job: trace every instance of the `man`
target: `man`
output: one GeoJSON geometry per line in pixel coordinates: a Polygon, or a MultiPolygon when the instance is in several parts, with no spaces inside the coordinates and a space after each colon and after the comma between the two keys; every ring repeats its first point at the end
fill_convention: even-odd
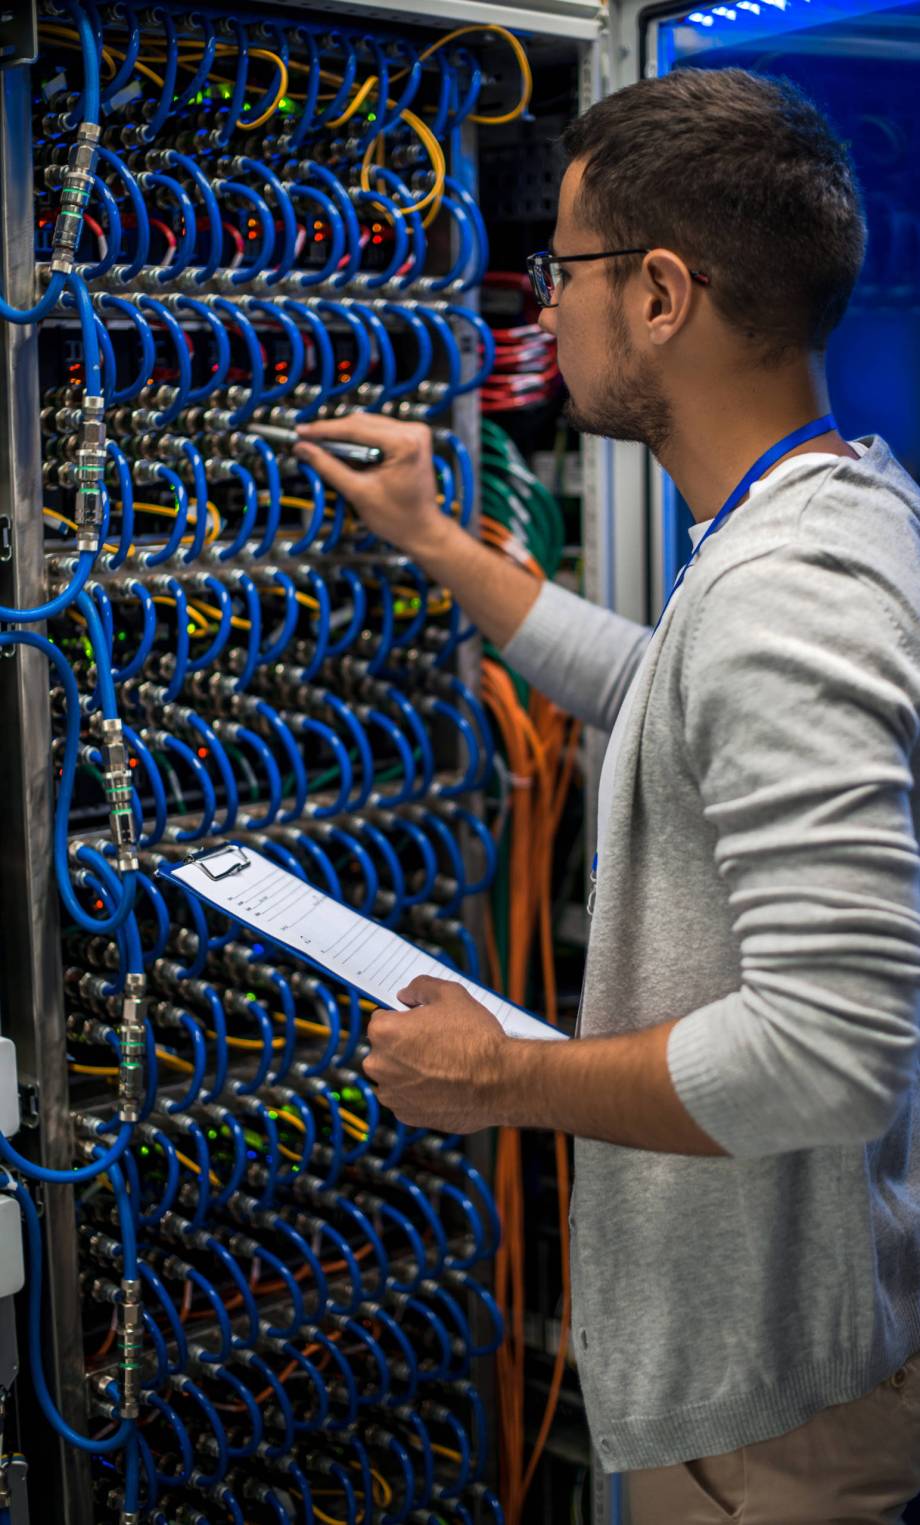
{"type": "Polygon", "coordinates": [[[521,674],[589,722],[614,729],[600,786],[597,883],[577,1042],[509,1041],[491,1016],[449,981],[418,979],[402,994],[413,1011],[373,1015],[367,1073],[402,1120],[462,1132],[494,1124],[561,1129],[576,1135],[572,1327],[592,1436],[607,1469],[626,1472],[632,1525],[892,1522],[920,1487],[920,1172],[912,1141],[920,937],[916,754],[920,689],[920,492],[878,437],[847,444],[829,416],[822,354],[861,268],[865,226],[848,157],[816,109],[791,86],[737,71],[682,71],[617,92],[570,126],[552,259],[531,262],[579,428],[649,445],[693,510],[697,554],[654,633],[529,576],[479,545],[437,511],[427,431],[378,418],[350,418],[303,429],[382,445],[387,459],[377,475],[354,475],[309,443],[302,453],[369,523],[445,585],[521,674]]]}

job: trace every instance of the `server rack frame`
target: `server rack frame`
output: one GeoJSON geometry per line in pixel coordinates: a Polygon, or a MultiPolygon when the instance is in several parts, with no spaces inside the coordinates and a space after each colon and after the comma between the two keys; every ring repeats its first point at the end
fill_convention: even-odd
{"type": "MultiPolygon", "coordinates": [[[[7,807],[0,839],[0,920],[4,942],[0,958],[0,1030],[16,1044],[24,1122],[19,1146],[44,1165],[66,1169],[74,1156],[65,1047],[66,1032],[56,890],[52,865],[53,797],[47,675],[38,652],[22,648],[0,662],[0,795],[7,807]]],[[[40,506],[42,499],[37,328],[2,324],[0,333],[0,598],[16,607],[34,607],[45,595],[45,569],[40,506]]],[[[605,9],[591,0],[534,0],[497,6],[474,0],[450,0],[446,7],[431,0],[329,0],[324,10],[339,15],[416,23],[506,25],[578,49],[580,110],[609,88],[611,34],[605,9]]],[[[0,288],[11,303],[26,308],[37,299],[34,248],[34,176],[31,123],[31,68],[18,63],[0,72],[0,288]]],[[[50,1187],[40,1198],[48,1235],[49,1331],[52,1391],[63,1417],[77,1429],[86,1429],[88,1394],[81,1339],[80,1288],[74,1201],[67,1187],[50,1187]]],[[[588,595],[612,607],[614,585],[609,513],[612,455],[608,442],[589,440],[584,443],[585,498],[584,537],[588,595]]],[[[54,1438],[54,1517],[64,1525],[94,1525],[88,1455],[54,1438]]],[[[453,424],[478,464],[478,400],[460,399],[453,424]]],[[[473,129],[466,129],[453,146],[453,170],[473,188],[476,154],[473,129]]],[[[0,1317],[0,1376],[15,1371],[16,1355],[11,1320],[0,1317]]],[[[478,687],[478,652],[467,642],[459,675],[478,687]]],[[[29,1525],[28,1499],[21,1488],[12,1501],[13,1525],[29,1525]]],[[[282,6],[257,2],[253,10],[316,10],[300,0],[282,6]]],[[[488,1165],[486,1145],[471,1147],[471,1158],[481,1168],[488,1165]]],[[[30,1417],[26,1383],[17,1397],[30,1417]]],[[[37,1411],[27,1430],[41,1435],[37,1411]]]]}

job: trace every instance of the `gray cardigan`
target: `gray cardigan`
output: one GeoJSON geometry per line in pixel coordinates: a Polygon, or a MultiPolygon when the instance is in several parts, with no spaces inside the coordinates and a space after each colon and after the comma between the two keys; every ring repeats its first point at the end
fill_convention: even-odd
{"type": "Polygon", "coordinates": [[[912,1143],[920,969],[917,746],[920,691],[920,490],[876,437],[862,459],[805,463],[744,504],[706,544],[657,634],[548,585],[504,652],[517,671],[586,721],[609,732],[632,677],[638,686],[622,734],[609,821],[602,846],[579,1024],[584,1036],[628,1032],[680,1016],[667,1053],[672,1078],[687,1109],[730,1157],[693,1159],[577,1139],[573,1215],[574,1338],[590,1427],[606,1468],[614,1472],[717,1453],[788,1431],[822,1408],[862,1396],[920,1346],[920,1147],[912,1143]]]}

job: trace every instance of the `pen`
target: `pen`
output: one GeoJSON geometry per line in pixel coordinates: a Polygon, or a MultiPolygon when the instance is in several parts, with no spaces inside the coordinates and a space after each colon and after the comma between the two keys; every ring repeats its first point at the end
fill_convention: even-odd
{"type": "MultiPolygon", "coordinates": [[[[381,465],[385,456],[380,448],[349,441],[327,440],[311,438],[311,443],[315,443],[329,453],[357,470],[369,469],[381,465]]],[[[265,424],[253,423],[248,425],[246,432],[256,434],[271,444],[293,446],[300,442],[300,437],[295,429],[265,424]]]]}

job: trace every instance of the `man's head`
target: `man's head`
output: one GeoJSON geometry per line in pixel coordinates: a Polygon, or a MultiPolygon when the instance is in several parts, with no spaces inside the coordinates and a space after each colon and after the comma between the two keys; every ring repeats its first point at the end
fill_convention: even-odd
{"type": "Polygon", "coordinates": [[[684,69],[625,88],[593,106],[567,129],[563,142],[570,161],[561,189],[553,249],[559,255],[638,248],[648,253],[563,265],[559,305],[544,312],[542,325],[557,334],[560,367],[569,389],[568,415],[577,428],[622,439],[639,439],[658,452],[669,437],[674,411],[686,389],[703,384],[710,368],[741,372],[773,368],[822,353],[845,309],[864,257],[865,229],[859,193],[846,151],[815,106],[790,83],[731,69],[711,71],[684,69]]]}

